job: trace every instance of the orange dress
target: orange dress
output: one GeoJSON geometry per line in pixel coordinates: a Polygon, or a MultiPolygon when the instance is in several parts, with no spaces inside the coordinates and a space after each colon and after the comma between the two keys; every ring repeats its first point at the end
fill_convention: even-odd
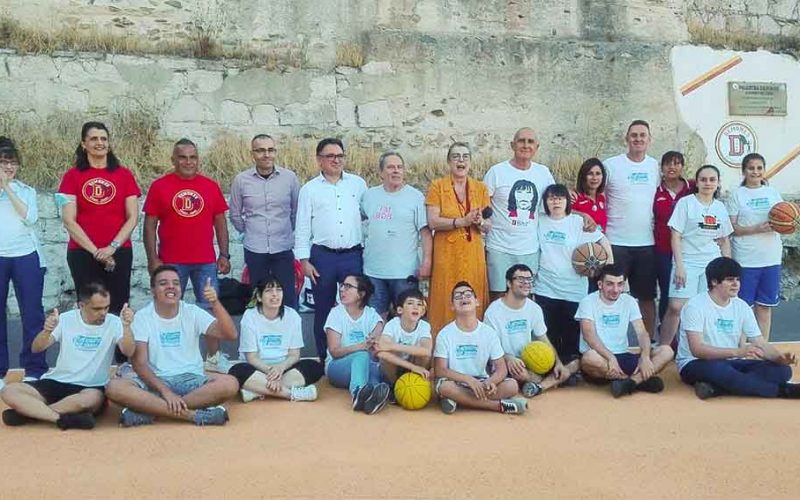
{"type": "MultiPolygon", "coordinates": [[[[481,320],[489,298],[484,245],[482,236],[477,228],[471,227],[434,231],[432,269],[428,302],[428,318],[434,337],[443,326],[454,320],[454,313],[451,307],[451,289],[460,281],[467,281],[474,288],[478,299],[478,316],[481,320]]],[[[464,204],[459,203],[451,178],[447,176],[433,181],[430,186],[426,198],[426,205],[440,207],[440,217],[451,219],[464,217],[470,209],[484,208],[490,205],[488,191],[484,183],[471,178],[467,182],[467,198],[464,204]]]]}

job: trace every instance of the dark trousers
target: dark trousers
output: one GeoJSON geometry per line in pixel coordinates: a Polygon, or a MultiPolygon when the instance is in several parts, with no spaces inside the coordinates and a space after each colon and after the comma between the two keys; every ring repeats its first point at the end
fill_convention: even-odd
{"type": "Polygon", "coordinates": [[[790,367],[764,360],[740,359],[706,360],[697,359],[690,362],[680,372],[681,379],[686,383],[692,385],[698,382],[706,382],[728,394],[772,398],[779,396],[779,386],[791,379],[792,371],[790,367]]]}
{"type": "Polygon", "coordinates": [[[579,351],[579,323],[574,319],[579,303],[559,299],[555,299],[535,294],[536,303],[542,308],[547,331],[547,336],[562,361],[566,363],[580,356],[579,351]]]}
{"type": "Polygon", "coordinates": [[[669,254],[656,253],[656,269],[659,292],[658,313],[659,322],[662,321],[667,310],[669,299],[670,279],[671,275],[673,255],[669,254]]]}
{"type": "Polygon", "coordinates": [[[44,352],[33,354],[31,350],[31,344],[38,333],[42,330],[44,321],[44,313],[42,303],[44,269],[40,267],[40,263],[37,251],[27,255],[18,257],[0,257],[0,378],[5,376],[9,367],[7,314],[7,303],[10,281],[13,285],[16,299],[18,303],[22,322],[22,347],[20,355],[20,366],[25,369],[25,375],[38,378],[46,372],[48,368],[44,352]]]}
{"type": "Polygon", "coordinates": [[[323,363],[327,354],[327,340],[324,326],[330,311],[336,303],[336,295],[338,291],[337,283],[343,282],[345,277],[350,274],[362,274],[363,262],[361,248],[347,252],[337,253],[317,245],[312,245],[309,262],[314,265],[320,275],[316,280],[316,284],[312,288],[315,306],[314,325],[314,332],[318,356],[323,363]]]}
{"type": "Polygon", "coordinates": [[[298,296],[295,292],[294,253],[290,250],[271,254],[254,252],[244,249],[244,259],[249,271],[250,282],[254,287],[258,284],[269,274],[275,276],[281,284],[284,292],[284,304],[287,306],[297,310],[298,306],[298,296]]]}
{"type": "Polygon", "coordinates": [[[67,262],[75,286],[76,296],[82,286],[94,282],[103,284],[108,290],[110,294],[110,312],[118,316],[123,305],[129,301],[132,260],[132,248],[118,248],[113,257],[116,263],[115,269],[110,272],[105,271],[104,266],[100,263],[88,252],[82,249],[72,249],[67,251],[67,262]]]}

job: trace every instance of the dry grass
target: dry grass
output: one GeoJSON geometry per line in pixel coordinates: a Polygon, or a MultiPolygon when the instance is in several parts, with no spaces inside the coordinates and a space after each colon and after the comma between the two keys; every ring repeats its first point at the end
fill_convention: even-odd
{"type": "Polygon", "coordinates": [[[696,20],[688,23],[688,30],[692,44],[704,44],[712,47],[746,51],[753,51],[761,49],[776,52],[783,52],[795,55],[800,55],[800,37],[792,36],[762,34],[752,31],[715,29],[700,21],[696,20]]]}
{"type": "Polygon", "coordinates": [[[336,66],[344,66],[356,68],[361,68],[365,62],[365,56],[362,47],[352,42],[340,42],[336,48],[336,66]]]}

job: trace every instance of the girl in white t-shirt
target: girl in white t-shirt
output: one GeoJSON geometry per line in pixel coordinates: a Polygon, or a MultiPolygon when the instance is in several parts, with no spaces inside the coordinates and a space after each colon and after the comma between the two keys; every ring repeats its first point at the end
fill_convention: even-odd
{"type": "Polygon", "coordinates": [[[660,328],[659,339],[661,345],[671,345],[678,328],[680,312],[687,300],[707,290],[705,269],[709,262],[720,256],[730,257],[731,251],[729,236],[733,231],[728,212],[723,204],[717,199],[719,195],[720,175],[718,168],[712,165],[704,165],[696,172],[694,193],[679,200],[668,223],[671,230],[671,243],[673,254],[673,264],[668,307],[660,328]]]}
{"type": "Polygon", "coordinates": [[[377,359],[372,355],[380,339],[383,328],[383,320],[373,308],[367,305],[374,289],[370,279],[361,274],[352,274],[346,276],[339,288],[340,303],[330,311],[324,327],[327,336],[328,354],[326,361],[325,372],[333,386],[341,388],[349,388],[352,398],[352,407],[354,411],[362,411],[368,414],[376,413],[385,407],[389,396],[390,388],[388,384],[380,382],[380,369],[377,359]]]}
{"type": "Polygon", "coordinates": [[[780,235],[771,228],[767,221],[769,212],[772,207],[783,200],[776,189],[768,185],[765,175],[766,171],[764,157],[757,153],[750,153],[743,158],[742,165],[743,182],[731,195],[727,206],[734,231],[732,241],[732,257],[742,266],[741,285],[738,296],[752,307],[763,337],[768,340],[771,326],[771,309],[779,303],[780,281],[783,248],[780,235]]]}
{"type": "Polygon", "coordinates": [[[312,401],[317,399],[317,390],[314,384],[323,374],[321,363],[312,359],[300,359],[300,351],[303,346],[302,323],[299,315],[295,310],[285,306],[281,281],[269,273],[257,286],[254,292],[254,304],[247,309],[241,319],[239,355],[245,362],[233,365],[227,372],[236,377],[240,384],[240,394],[244,402],[273,397],[296,401],[312,401]]]}
{"type": "Polygon", "coordinates": [[[535,279],[534,292],[537,302],[543,310],[548,337],[562,360],[565,364],[578,357],[579,326],[574,317],[580,300],[588,294],[588,279],[576,273],[572,265],[572,254],[579,245],[589,242],[599,242],[606,248],[606,252],[611,256],[610,245],[601,231],[587,232],[583,230],[583,217],[571,213],[568,188],[562,184],[555,184],[546,188],[543,197],[546,216],[540,219],[538,228],[541,253],[539,271],[535,279]]]}

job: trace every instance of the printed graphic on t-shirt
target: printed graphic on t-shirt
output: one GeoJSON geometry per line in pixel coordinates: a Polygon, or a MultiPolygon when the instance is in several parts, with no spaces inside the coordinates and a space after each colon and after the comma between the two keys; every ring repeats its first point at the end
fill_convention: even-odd
{"type": "Polygon", "coordinates": [[[387,205],[385,205],[378,208],[373,217],[372,216],[373,220],[392,220],[393,216],[392,207],[387,205]]]}
{"type": "Polygon", "coordinates": [[[173,208],[177,214],[183,217],[190,218],[194,217],[201,213],[204,207],[204,199],[199,193],[191,189],[184,189],[176,193],[172,201],[173,208]]]}
{"type": "Polygon", "coordinates": [[[616,313],[610,314],[601,314],[601,324],[605,327],[614,328],[619,327],[621,320],[620,315],[616,313]]]}
{"type": "Polygon", "coordinates": [[[77,335],[73,339],[73,345],[75,349],[82,351],[96,351],[102,343],[102,337],[100,336],[77,335]]]}
{"type": "Polygon", "coordinates": [[[727,334],[729,335],[734,333],[734,320],[718,318],[715,325],[718,333],[727,334]]]}
{"type": "Polygon", "coordinates": [[[506,331],[508,335],[511,335],[528,332],[528,323],[526,319],[515,319],[508,321],[506,327],[506,331]]]}
{"type": "Polygon", "coordinates": [[[716,216],[712,214],[708,214],[703,216],[703,220],[697,224],[701,229],[710,230],[717,230],[721,225],[717,220],[716,216]]]}
{"type": "Polygon", "coordinates": [[[82,186],[81,191],[84,199],[93,204],[98,205],[104,205],[110,202],[115,198],[116,192],[116,186],[107,179],[97,177],[86,181],[82,186]]]}
{"type": "Polygon", "coordinates": [[[167,332],[160,332],[159,336],[160,338],[160,345],[167,348],[174,347],[180,347],[181,343],[181,331],[169,331],[167,332]]]}
{"type": "Polygon", "coordinates": [[[353,330],[348,333],[348,338],[349,344],[356,344],[364,342],[366,339],[364,332],[360,330],[353,330]]]}
{"type": "Polygon", "coordinates": [[[564,245],[566,242],[567,236],[566,238],[566,233],[559,231],[550,230],[544,234],[544,238],[547,242],[556,244],[560,245],[564,245]]]}
{"type": "Polygon", "coordinates": [[[645,185],[649,183],[649,174],[646,172],[633,172],[628,175],[627,179],[629,184],[634,185],[645,185]]]}
{"type": "Polygon", "coordinates": [[[754,210],[763,211],[768,211],[771,207],[769,198],[765,197],[761,197],[759,198],[752,198],[746,202],[746,206],[754,210]]]}
{"type": "Polygon", "coordinates": [[[509,193],[508,204],[508,215],[512,226],[527,226],[536,216],[536,209],[538,205],[539,195],[536,187],[534,183],[526,179],[520,179],[513,184],[509,193]]]}
{"type": "Polygon", "coordinates": [[[262,349],[266,349],[276,347],[280,347],[282,343],[282,335],[278,334],[262,334],[259,339],[259,344],[262,349]]]}
{"type": "Polygon", "coordinates": [[[475,359],[478,354],[478,345],[474,344],[460,344],[456,346],[456,359],[462,360],[467,359],[475,359]]]}

